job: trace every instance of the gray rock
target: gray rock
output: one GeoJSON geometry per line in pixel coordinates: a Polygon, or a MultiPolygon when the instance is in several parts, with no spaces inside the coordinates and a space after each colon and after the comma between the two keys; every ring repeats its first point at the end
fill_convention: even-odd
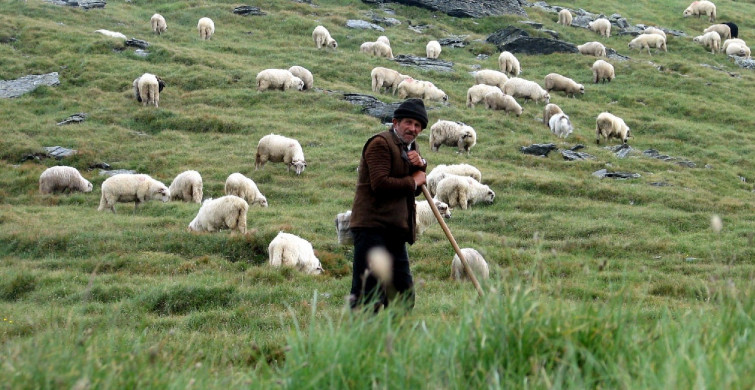
{"type": "Polygon", "coordinates": [[[550,143],[548,144],[534,144],[529,146],[523,147],[525,146],[519,148],[522,153],[534,155],[546,157],[550,152],[557,149],[555,144],[550,143]]]}
{"type": "Polygon", "coordinates": [[[77,113],[70,116],[66,119],[62,121],[57,123],[58,126],[62,125],[66,125],[72,123],[77,123],[82,122],[87,118],[87,114],[82,112],[83,113],[77,113]]]}
{"type": "Polygon", "coordinates": [[[15,98],[32,91],[41,85],[51,86],[60,85],[59,77],[57,72],[53,72],[48,74],[38,75],[29,75],[13,80],[0,80],[0,98],[15,98]]]}
{"type": "Polygon", "coordinates": [[[263,16],[267,14],[263,11],[261,11],[258,7],[254,7],[246,5],[241,5],[243,6],[238,6],[234,8],[233,13],[236,14],[244,16],[252,15],[255,16],[263,16]]]}
{"type": "Polygon", "coordinates": [[[135,55],[145,58],[146,57],[149,55],[149,51],[146,51],[142,49],[136,49],[134,52],[135,55]]]}
{"type": "Polygon", "coordinates": [[[511,26],[505,28],[497,31],[488,36],[485,41],[493,44],[500,48],[500,47],[521,37],[529,37],[529,33],[521,29],[511,26]]]}
{"type": "Polygon", "coordinates": [[[394,111],[395,111],[401,103],[385,103],[370,95],[347,93],[343,94],[344,99],[350,103],[363,106],[362,112],[366,114],[380,119],[384,123],[390,123],[392,120],[394,111]]]}
{"type": "Polygon", "coordinates": [[[466,41],[468,37],[466,34],[462,36],[451,36],[444,38],[438,39],[438,41],[441,46],[445,46],[457,48],[462,48],[468,45],[466,41]]]}
{"type": "Polygon", "coordinates": [[[631,58],[617,53],[615,49],[610,48],[606,48],[606,55],[608,58],[620,61],[626,61],[630,59],[631,58]]]}
{"type": "Polygon", "coordinates": [[[372,4],[382,4],[391,2],[424,8],[434,11],[442,12],[455,17],[466,17],[479,18],[489,16],[495,16],[508,14],[528,16],[522,7],[523,0],[361,0],[365,3],[372,4]]]}
{"type": "Polygon", "coordinates": [[[104,176],[108,176],[110,177],[119,174],[135,174],[138,172],[134,170],[116,169],[118,170],[100,170],[99,175],[104,176]]]}
{"type": "Polygon", "coordinates": [[[417,33],[422,34],[428,29],[432,27],[431,25],[411,25],[411,21],[409,21],[409,25],[408,29],[417,33]]]}
{"type": "Polygon", "coordinates": [[[612,147],[608,147],[606,148],[611,150],[615,153],[618,158],[624,158],[631,153],[634,149],[630,146],[627,144],[622,144],[612,147]]]}
{"type": "Polygon", "coordinates": [[[650,182],[652,183],[648,183],[652,186],[661,187],[672,186],[672,185],[666,182],[650,182]]]}
{"type": "Polygon", "coordinates": [[[59,160],[65,157],[74,156],[77,152],[77,150],[68,149],[60,146],[53,146],[49,147],[45,147],[43,148],[46,152],[48,156],[59,160]]]}
{"type": "Polygon", "coordinates": [[[539,30],[547,34],[556,39],[558,39],[560,36],[561,35],[557,32],[553,30],[545,29],[541,29],[539,30]]]}
{"type": "Polygon", "coordinates": [[[748,59],[743,57],[733,56],[729,57],[733,58],[735,63],[742,68],[751,69],[755,69],[755,62],[752,58],[748,59]]]}
{"type": "Polygon", "coordinates": [[[608,178],[623,179],[638,178],[642,176],[636,173],[618,172],[608,172],[605,168],[592,173],[592,175],[600,178],[608,178]]]}
{"type": "Polygon", "coordinates": [[[548,38],[530,37],[522,37],[498,47],[500,51],[508,51],[513,53],[534,54],[551,54],[556,52],[569,53],[579,53],[577,46],[571,43],[563,41],[548,38]]]}
{"type": "Polygon", "coordinates": [[[538,22],[529,21],[525,20],[526,21],[519,21],[519,23],[526,24],[536,29],[540,29],[543,28],[543,24],[538,22]]]}
{"type": "Polygon", "coordinates": [[[696,164],[693,162],[688,160],[684,160],[659,153],[656,149],[648,149],[643,152],[644,155],[653,158],[669,162],[673,162],[679,165],[691,168],[695,168],[696,164]]]}
{"type": "Polygon", "coordinates": [[[577,152],[573,150],[561,150],[561,153],[564,159],[568,161],[582,160],[595,159],[595,157],[589,154],[582,152],[577,152]]]}
{"type": "Polygon", "coordinates": [[[393,18],[377,17],[373,16],[372,19],[373,22],[376,23],[388,26],[397,26],[401,24],[401,22],[397,19],[393,18]]]}
{"type": "Polygon", "coordinates": [[[346,25],[346,26],[350,28],[361,29],[371,29],[383,32],[385,29],[375,24],[373,24],[363,20],[347,20],[346,25]]]}
{"type": "Polygon", "coordinates": [[[483,61],[489,58],[491,56],[484,54],[478,54],[476,57],[477,60],[483,61]]]}
{"type": "Polygon", "coordinates": [[[97,168],[106,170],[110,170],[111,166],[108,164],[104,162],[99,162],[101,163],[96,163],[89,166],[88,169],[91,170],[95,169],[97,168]]]}
{"type": "Polygon", "coordinates": [[[449,61],[445,61],[437,59],[431,59],[424,57],[418,57],[411,55],[400,54],[400,55],[394,57],[394,61],[405,66],[415,66],[424,69],[438,71],[447,72],[452,71],[453,63],[449,61]]]}
{"type": "Polygon", "coordinates": [[[106,2],[102,0],[45,0],[48,2],[57,5],[79,7],[86,10],[94,8],[105,8],[106,2]]]}
{"type": "Polygon", "coordinates": [[[148,42],[134,38],[130,38],[132,39],[129,39],[124,42],[126,46],[136,47],[142,49],[147,49],[150,45],[148,42]]]}

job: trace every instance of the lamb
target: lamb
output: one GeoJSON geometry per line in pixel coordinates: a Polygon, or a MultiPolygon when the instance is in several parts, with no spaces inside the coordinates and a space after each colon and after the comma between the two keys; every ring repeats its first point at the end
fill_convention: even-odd
{"type": "Polygon", "coordinates": [[[559,10],[558,16],[559,18],[558,23],[566,26],[570,26],[572,22],[573,18],[572,14],[569,10],[564,8],[560,12],[559,10]]]}
{"type": "Polygon", "coordinates": [[[320,260],[316,257],[311,243],[295,235],[287,233],[281,231],[270,243],[268,247],[269,259],[270,265],[274,267],[282,267],[280,266],[294,267],[303,272],[308,274],[315,275],[321,274],[323,270],[320,260]]]}
{"type": "Polygon", "coordinates": [[[628,44],[628,48],[639,49],[640,51],[644,48],[648,49],[647,50],[649,55],[653,55],[650,52],[650,47],[654,47],[658,49],[662,49],[665,53],[667,51],[666,40],[663,36],[656,34],[642,34],[631,40],[628,44]]]}
{"type": "Polygon", "coordinates": [[[258,144],[255,160],[255,170],[262,168],[268,161],[273,162],[284,162],[287,166],[287,171],[291,172],[289,168],[294,167],[296,174],[300,175],[307,165],[304,156],[301,146],[297,140],[274,134],[270,134],[261,138],[258,144]]]}
{"type": "Polygon", "coordinates": [[[564,91],[567,97],[571,94],[573,98],[577,93],[584,94],[585,90],[583,85],[575,82],[574,80],[556,73],[551,73],[546,75],[544,81],[545,89],[547,92],[554,91],[564,91]]]}
{"type": "Polygon", "coordinates": [[[611,138],[620,138],[625,145],[627,142],[627,138],[631,137],[631,133],[630,129],[621,118],[607,112],[603,112],[596,118],[596,144],[599,144],[601,136],[605,138],[606,142],[611,138]]]}
{"type": "Polygon", "coordinates": [[[313,76],[311,72],[305,68],[300,66],[291,66],[288,70],[293,76],[297,77],[302,80],[303,84],[302,90],[311,90],[313,86],[313,76]]]}
{"type": "Polygon", "coordinates": [[[520,64],[516,57],[511,53],[507,51],[503,51],[499,56],[498,61],[501,72],[511,75],[515,77],[519,75],[521,71],[520,64]]]}
{"type": "Polygon", "coordinates": [[[613,65],[603,60],[597,60],[592,64],[593,78],[595,84],[601,81],[605,82],[607,80],[608,82],[612,81],[615,77],[615,73],[613,65]]]}
{"type": "Polygon", "coordinates": [[[746,46],[746,42],[744,40],[737,38],[732,38],[724,41],[721,47],[721,52],[726,52],[728,46],[734,43],[737,43],[746,46]]]}
{"type": "Polygon", "coordinates": [[[704,29],[703,33],[707,33],[711,31],[716,31],[719,35],[722,40],[724,39],[728,39],[732,38],[731,28],[728,25],[724,24],[714,24],[705,29],[704,29]]]}
{"type": "Polygon", "coordinates": [[[469,88],[467,92],[466,103],[466,107],[472,108],[478,103],[482,102],[487,94],[497,91],[501,91],[499,87],[483,84],[478,84],[469,88]]]}
{"type": "Polygon", "coordinates": [[[427,43],[426,48],[426,57],[432,59],[437,59],[442,51],[440,43],[436,40],[432,40],[427,43]]]}
{"type": "MultiPolygon", "coordinates": [[[[478,251],[472,248],[464,248],[460,250],[472,271],[478,279],[482,279],[484,280],[489,278],[489,268],[487,262],[478,251]]],[[[452,275],[455,280],[459,281],[468,277],[467,273],[457,253],[455,254],[452,263],[452,275]]]]}
{"type": "Polygon", "coordinates": [[[167,25],[165,20],[163,16],[159,14],[156,13],[151,17],[150,21],[152,29],[153,32],[159,35],[160,35],[167,30],[167,25]]]}
{"type": "Polygon", "coordinates": [[[199,19],[197,27],[198,29],[199,35],[202,40],[209,40],[214,35],[215,29],[214,23],[211,19],[206,17],[203,17],[199,19]]]}
{"type": "Polygon", "coordinates": [[[720,50],[721,42],[721,38],[719,34],[715,31],[711,31],[701,35],[693,38],[693,42],[696,42],[702,45],[711,49],[711,53],[714,54],[720,50]]]}
{"type": "Polygon", "coordinates": [[[496,194],[486,185],[482,184],[470,177],[466,177],[454,175],[448,175],[439,182],[437,186],[437,191],[433,199],[442,201],[446,203],[452,208],[460,207],[465,210],[472,205],[481,202],[492,204],[496,194]]]}
{"type": "Polygon", "coordinates": [[[749,47],[743,44],[735,42],[736,43],[730,43],[727,47],[725,52],[727,55],[744,57],[749,59],[751,56],[751,51],[749,47]]]}
{"type": "Polygon", "coordinates": [[[265,69],[257,74],[256,78],[257,90],[261,92],[272,89],[275,90],[281,90],[285,91],[292,88],[301,91],[304,87],[304,81],[298,77],[294,76],[289,70],[283,69],[265,69]]]}
{"type": "Polygon", "coordinates": [[[224,190],[226,195],[235,195],[247,201],[249,205],[259,204],[262,207],[268,207],[268,203],[265,196],[261,193],[256,184],[253,180],[238,172],[230,174],[226,180],[224,190]]]}
{"type": "Polygon", "coordinates": [[[430,143],[432,150],[438,152],[440,145],[454,146],[458,146],[458,153],[466,152],[468,156],[470,150],[476,143],[476,133],[473,128],[463,123],[444,120],[439,120],[431,126],[430,143]]]}
{"type": "Polygon", "coordinates": [[[503,73],[498,71],[487,69],[483,69],[478,71],[474,73],[475,84],[483,84],[497,87],[502,89],[504,84],[509,78],[503,73]]]}
{"type": "Polygon", "coordinates": [[[543,118],[543,122],[545,126],[549,127],[549,121],[552,116],[563,113],[563,112],[559,106],[555,104],[548,104],[544,107],[543,118]]]}
{"type": "Polygon", "coordinates": [[[148,175],[144,174],[117,174],[107,179],[102,183],[101,190],[101,198],[98,211],[109,209],[115,214],[115,204],[119,202],[135,202],[134,212],[136,212],[140,204],[154,199],[167,203],[170,199],[170,193],[168,188],[161,182],[152,178],[148,175]]]}
{"type": "Polygon", "coordinates": [[[515,113],[518,118],[522,112],[522,107],[517,103],[515,99],[511,96],[503,94],[503,92],[499,91],[494,91],[489,93],[484,97],[485,105],[486,109],[503,110],[507,113],[511,112],[515,113]]]}
{"type": "Polygon", "coordinates": [[[332,38],[329,32],[324,26],[318,25],[313,31],[312,36],[317,49],[324,47],[329,47],[335,49],[337,48],[337,44],[336,40],[332,38]]]}
{"type": "Polygon", "coordinates": [[[650,26],[652,27],[648,27],[643,30],[643,34],[654,34],[662,36],[666,41],[667,37],[664,31],[658,28],[654,27],[650,26]]]}
{"type": "Polygon", "coordinates": [[[375,44],[375,42],[369,41],[370,42],[365,42],[360,45],[360,52],[361,52],[372,55],[373,51],[373,47],[375,44]]]}
{"type": "Polygon", "coordinates": [[[392,95],[395,95],[398,85],[403,81],[411,77],[410,76],[404,75],[394,70],[382,67],[376,67],[371,71],[372,89],[373,92],[378,93],[384,88],[390,88],[392,92],[392,95]]]}
{"type": "Polygon", "coordinates": [[[437,100],[448,101],[448,95],[429,81],[416,80],[411,78],[407,78],[399,83],[397,88],[398,92],[398,96],[400,99],[413,98],[417,98],[431,100],[437,100]]]}
{"type": "Polygon", "coordinates": [[[467,164],[456,164],[448,165],[440,164],[433,169],[426,177],[427,185],[429,192],[433,195],[435,195],[438,183],[444,178],[449,175],[467,176],[472,178],[479,182],[481,181],[481,172],[474,166],[467,164]]]}
{"type": "Polygon", "coordinates": [[[85,179],[76,168],[68,166],[55,166],[46,169],[39,177],[39,190],[40,194],[51,194],[58,191],[65,192],[80,191],[86,193],[90,192],[94,189],[92,183],[85,179]]]}
{"type": "Polygon", "coordinates": [[[505,83],[503,91],[504,94],[517,98],[516,97],[524,98],[525,102],[529,99],[533,99],[536,103],[542,100],[547,104],[549,103],[550,97],[549,93],[534,82],[520,78],[515,77],[510,79],[505,83]]]}
{"type": "Polygon", "coordinates": [[[143,106],[150,104],[154,104],[157,109],[159,102],[159,95],[165,86],[165,82],[157,76],[149,73],[146,73],[135,79],[132,84],[137,101],[142,102],[143,106]]]}
{"type": "Polygon", "coordinates": [[[376,42],[381,42],[389,46],[390,46],[390,42],[387,36],[381,36],[377,38],[376,42]]]}
{"type": "Polygon", "coordinates": [[[683,17],[694,16],[698,16],[698,18],[702,15],[709,15],[709,22],[714,22],[716,17],[716,8],[715,4],[709,1],[705,0],[698,1],[693,1],[683,12],[683,17]]]}
{"type": "Polygon", "coordinates": [[[730,27],[731,37],[733,38],[737,38],[738,36],[738,27],[735,23],[731,22],[726,22],[722,23],[730,27]]]}
{"type": "Polygon", "coordinates": [[[95,33],[98,33],[112,38],[116,38],[126,40],[127,38],[125,35],[119,32],[116,32],[104,29],[100,29],[95,31],[95,33]]]}
{"type": "Polygon", "coordinates": [[[568,116],[563,113],[559,113],[552,116],[549,120],[549,127],[552,133],[561,138],[566,138],[573,132],[573,127],[568,116]]]}
{"type": "Polygon", "coordinates": [[[383,42],[374,42],[371,46],[368,52],[373,55],[378,57],[382,57],[390,59],[394,58],[391,47],[383,42]]]}
{"type": "MultiPolygon", "coordinates": [[[[428,201],[424,200],[425,201],[415,202],[416,213],[415,218],[415,227],[418,235],[422,234],[431,226],[436,222],[436,218],[428,201]]],[[[446,203],[438,201],[434,201],[436,207],[443,218],[447,219],[451,218],[451,210],[446,203]]]]}
{"type": "Polygon", "coordinates": [[[188,231],[199,232],[215,232],[224,229],[237,230],[242,234],[246,234],[248,205],[246,201],[234,195],[227,195],[216,199],[209,199],[203,202],[196,216],[188,226],[188,231]]]}
{"type": "Polygon", "coordinates": [[[169,187],[170,196],[171,200],[179,200],[201,204],[203,196],[203,183],[201,175],[196,170],[188,170],[177,175],[172,182],[169,187]]]}
{"type": "Polygon", "coordinates": [[[604,37],[609,38],[611,31],[611,24],[609,20],[604,18],[600,18],[588,23],[588,28],[604,37]]]}
{"type": "Polygon", "coordinates": [[[580,53],[584,55],[592,55],[598,57],[606,57],[606,50],[605,46],[601,43],[596,41],[592,41],[578,46],[577,47],[580,53]]]}

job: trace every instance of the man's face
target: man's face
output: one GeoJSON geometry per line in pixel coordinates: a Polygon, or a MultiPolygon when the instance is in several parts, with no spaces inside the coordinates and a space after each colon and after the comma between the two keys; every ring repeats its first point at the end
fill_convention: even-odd
{"type": "Polygon", "coordinates": [[[395,119],[394,117],[393,121],[393,125],[396,130],[397,135],[407,144],[413,142],[416,138],[422,131],[422,127],[421,122],[415,119],[409,118],[395,119]]]}

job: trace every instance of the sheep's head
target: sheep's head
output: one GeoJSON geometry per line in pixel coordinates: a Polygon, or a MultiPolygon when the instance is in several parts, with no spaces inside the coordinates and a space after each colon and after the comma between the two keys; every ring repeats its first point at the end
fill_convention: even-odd
{"type": "Polygon", "coordinates": [[[544,98],[545,104],[549,104],[550,98],[550,94],[546,92],[543,96],[544,98]]]}
{"type": "Polygon", "coordinates": [[[262,207],[268,207],[268,203],[266,199],[267,198],[262,195],[260,193],[256,199],[251,203],[254,204],[258,204],[262,207]]]}
{"type": "Polygon", "coordinates": [[[697,42],[698,43],[702,41],[702,37],[704,36],[697,36],[693,38],[693,42],[697,42]]]}
{"type": "Polygon", "coordinates": [[[296,174],[299,175],[301,174],[307,165],[305,161],[303,160],[294,160],[296,161],[292,161],[290,166],[294,167],[296,174]]]}
{"type": "Polygon", "coordinates": [[[580,84],[578,84],[579,88],[579,92],[582,94],[586,93],[585,92],[585,88],[584,85],[580,84]]]}
{"type": "Polygon", "coordinates": [[[85,180],[86,184],[86,189],[85,189],[82,191],[86,193],[88,192],[92,192],[93,188],[93,184],[90,182],[85,180]]]}
{"type": "Polygon", "coordinates": [[[438,211],[444,219],[450,219],[451,217],[451,213],[452,209],[444,202],[438,200],[434,200],[434,202],[438,211]]]}
{"type": "Polygon", "coordinates": [[[495,192],[489,189],[485,196],[484,201],[489,204],[492,204],[494,200],[495,196],[495,192]]]}
{"type": "Polygon", "coordinates": [[[158,200],[160,200],[165,203],[169,201],[170,199],[170,192],[168,188],[163,185],[162,185],[155,191],[155,195],[158,200]]]}
{"type": "Polygon", "coordinates": [[[335,40],[331,38],[327,43],[327,46],[332,48],[335,49],[337,48],[338,44],[337,44],[336,40],[335,40]]]}
{"type": "Polygon", "coordinates": [[[693,11],[692,11],[691,7],[689,7],[683,11],[683,17],[687,17],[692,15],[693,11]]]}

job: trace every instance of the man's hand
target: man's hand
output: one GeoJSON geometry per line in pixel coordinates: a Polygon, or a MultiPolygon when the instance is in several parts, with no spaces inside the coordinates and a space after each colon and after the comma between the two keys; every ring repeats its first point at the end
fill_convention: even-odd
{"type": "Polygon", "coordinates": [[[424,167],[425,163],[422,158],[417,151],[413,150],[407,152],[407,156],[411,165],[412,165],[416,167],[424,167]]]}
{"type": "Polygon", "coordinates": [[[421,171],[417,171],[413,173],[412,174],[412,178],[414,179],[415,183],[415,188],[418,188],[425,184],[426,184],[426,176],[425,172],[421,171]]]}

